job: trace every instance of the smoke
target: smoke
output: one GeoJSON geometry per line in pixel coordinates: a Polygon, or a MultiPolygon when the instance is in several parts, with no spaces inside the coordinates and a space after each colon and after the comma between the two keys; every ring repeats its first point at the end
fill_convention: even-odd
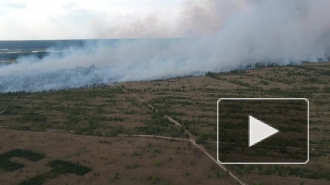
{"type": "Polygon", "coordinates": [[[193,1],[187,1],[183,3],[181,10],[177,14],[179,15],[168,15],[167,12],[155,12],[143,18],[129,22],[125,22],[115,26],[108,22],[108,17],[100,17],[91,23],[91,27],[96,37],[110,38],[153,38],[158,37],[156,38],[180,37],[203,36],[216,33],[222,28],[225,21],[234,14],[248,10],[251,3],[247,0],[197,0],[193,1]],[[174,16],[174,20],[168,20],[167,17],[171,17],[174,16]]]}
{"type": "MultiPolygon", "coordinates": [[[[115,29],[109,28],[109,33],[120,33],[127,37],[147,37],[180,36],[180,39],[147,39],[125,40],[119,42],[112,46],[102,43],[87,44],[84,48],[68,49],[67,53],[63,56],[52,54],[40,60],[32,57],[19,58],[17,63],[0,67],[0,91],[4,92],[13,91],[38,91],[78,87],[99,83],[108,83],[128,81],[160,79],[188,75],[197,75],[209,71],[226,71],[259,62],[270,62],[282,65],[292,62],[299,62],[305,60],[315,60],[319,58],[329,56],[330,52],[330,23],[328,7],[330,7],[330,0],[292,0],[288,1],[268,0],[206,0],[193,3],[185,3],[180,15],[173,23],[174,27],[163,23],[160,17],[143,19],[124,26],[120,26],[115,29]],[[91,52],[85,51],[93,47],[91,52]]],[[[107,33],[103,28],[95,27],[98,33],[107,33]]]]}
{"type": "Polygon", "coordinates": [[[179,28],[175,31],[180,34],[190,35],[197,36],[213,34],[217,32],[222,28],[225,21],[236,13],[248,11],[250,4],[245,0],[222,0],[218,1],[214,0],[206,0],[204,1],[188,1],[184,4],[183,9],[180,15],[179,22],[180,26],[176,27],[179,28]]]}

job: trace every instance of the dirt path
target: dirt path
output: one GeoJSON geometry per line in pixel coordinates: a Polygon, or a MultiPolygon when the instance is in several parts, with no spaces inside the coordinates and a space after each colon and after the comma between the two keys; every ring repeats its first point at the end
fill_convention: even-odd
{"type": "Polygon", "coordinates": [[[8,108],[11,102],[9,103],[8,104],[0,113],[1,116],[8,108]]]}
{"type": "MultiPolygon", "coordinates": [[[[222,169],[228,173],[238,184],[243,185],[247,185],[247,184],[243,182],[236,176],[228,170],[225,166],[220,163],[209,153],[201,146],[196,143],[195,138],[196,138],[189,130],[185,129],[185,133],[187,133],[189,137],[189,140],[187,140],[197,147],[205,154],[215,163],[222,169]]],[[[182,126],[179,122],[175,120],[171,117],[167,115],[164,115],[164,117],[170,121],[170,122],[175,124],[178,127],[182,127],[182,126]]],[[[145,101],[134,93],[133,93],[129,92],[140,101],[143,103],[147,103],[145,101]]],[[[151,105],[152,104],[146,104],[153,110],[159,111],[151,105]]],[[[160,137],[164,138],[168,138],[170,137],[164,137],[160,136],[160,137]]],[[[170,138],[172,139],[174,139],[175,138],[170,138]]]]}
{"type": "Polygon", "coordinates": [[[1,116],[6,110],[7,110],[10,105],[16,98],[15,96],[7,105],[0,113],[1,116]]]}
{"type": "MultiPolygon", "coordinates": [[[[171,117],[165,114],[164,117],[165,118],[172,123],[174,123],[176,126],[181,128],[182,126],[179,122],[175,120],[171,117]]],[[[190,139],[195,140],[195,136],[189,131],[186,129],[185,128],[185,133],[187,133],[190,139]]],[[[144,103],[146,103],[145,101],[134,93],[130,93],[140,101],[144,103]]],[[[150,104],[147,104],[147,106],[153,110],[156,110],[154,111],[158,112],[158,109],[157,109],[150,104]]]]}

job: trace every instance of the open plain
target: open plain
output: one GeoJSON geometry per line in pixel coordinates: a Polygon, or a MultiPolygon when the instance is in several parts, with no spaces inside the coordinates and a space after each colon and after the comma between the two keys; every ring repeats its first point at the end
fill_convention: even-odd
{"type": "Polygon", "coordinates": [[[259,66],[255,69],[239,70],[221,73],[208,73],[204,76],[196,76],[150,81],[118,83],[111,85],[98,85],[86,88],[33,93],[21,92],[0,94],[0,155],[18,149],[34,152],[45,157],[37,161],[29,161],[26,156],[11,157],[10,161],[25,165],[14,170],[0,165],[0,184],[8,185],[29,184],[31,178],[41,176],[40,184],[198,184],[250,184],[254,185],[273,184],[330,184],[329,164],[330,160],[330,113],[329,109],[330,97],[330,62],[311,63],[306,62],[301,65],[275,66],[259,66]],[[216,138],[217,126],[216,103],[218,99],[227,97],[273,97],[308,98],[310,102],[310,162],[306,165],[218,165],[214,160],[216,153],[216,138]],[[43,175],[54,168],[48,163],[54,160],[66,161],[88,170],[84,173],[64,171],[55,175],[43,175]]]}

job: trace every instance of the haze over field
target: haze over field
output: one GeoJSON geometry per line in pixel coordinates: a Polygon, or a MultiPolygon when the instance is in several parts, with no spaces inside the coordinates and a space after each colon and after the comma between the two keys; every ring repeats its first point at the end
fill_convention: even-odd
{"type": "MultiPolygon", "coordinates": [[[[157,9],[158,12],[143,16],[135,20],[126,20],[116,24],[107,21],[103,15],[93,14],[93,21],[73,29],[76,37],[93,38],[140,38],[135,40],[124,40],[111,47],[103,43],[86,43],[84,48],[68,48],[68,52],[63,56],[52,54],[40,60],[33,57],[23,57],[18,59],[16,63],[0,67],[0,91],[37,91],[77,87],[99,83],[109,83],[117,81],[148,80],[198,74],[209,71],[225,71],[260,62],[272,62],[280,64],[287,64],[291,62],[299,62],[303,60],[314,60],[330,56],[330,20],[326,18],[330,17],[330,0],[292,0],[288,1],[268,0],[206,0],[204,1],[189,1],[182,3],[181,7],[174,10],[175,14],[168,17],[165,10],[157,9]],[[146,39],[149,38],[167,38],[174,37],[184,39],[146,39]],[[76,68],[78,65],[85,68],[76,68]],[[85,51],[92,48],[91,52],[85,51]]],[[[47,38],[52,39],[51,34],[42,33],[42,39],[47,38]]],[[[5,31],[0,31],[1,38],[6,39],[5,31]]],[[[37,39],[36,37],[26,34],[26,39],[37,39]]],[[[36,25],[35,32],[42,32],[36,25]]],[[[63,32],[63,38],[71,37],[63,32]]],[[[25,35],[23,30],[19,30],[20,34],[25,35]]],[[[12,27],[8,23],[6,27],[12,27]]]]}

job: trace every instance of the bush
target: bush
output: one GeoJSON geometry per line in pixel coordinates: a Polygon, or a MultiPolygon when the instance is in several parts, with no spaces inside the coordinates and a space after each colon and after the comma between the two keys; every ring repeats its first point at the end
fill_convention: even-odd
{"type": "Polygon", "coordinates": [[[22,123],[28,122],[39,123],[48,121],[47,120],[47,116],[42,114],[34,113],[27,113],[29,114],[24,114],[22,117],[18,118],[17,119],[18,122],[24,122],[22,123]]]}
{"type": "Polygon", "coordinates": [[[13,171],[18,169],[24,167],[24,165],[14,162],[10,161],[9,159],[13,157],[17,157],[32,161],[38,161],[46,157],[45,156],[45,155],[26,150],[15,149],[15,150],[10,151],[0,155],[0,169],[2,169],[6,171],[13,171]]]}
{"type": "Polygon", "coordinates": [[[55,160],[50,162],[47,165],[53,168],[51,171],[45,173],[32,178],[21,183],[18,185],[40,185],[44,184],[47,180],[56,178],[57,177],[60,175],[64,174],[68,174],[70,173],[75,174],[81,176],[91,171],[91,168],[86,167],[66,161],[59,160],[55,160]]]}

